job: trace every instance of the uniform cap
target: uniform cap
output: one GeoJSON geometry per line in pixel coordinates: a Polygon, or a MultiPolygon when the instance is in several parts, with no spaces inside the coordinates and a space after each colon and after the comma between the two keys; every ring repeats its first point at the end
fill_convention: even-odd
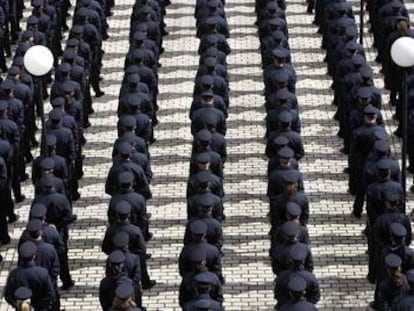
{"type": "Polygon", "coordinates": [[[289,184],[293,184],[299,182],[300,178],[300,174],[299,171],[295,170],[291,170],[286,173],[284,177],[284,181],[289,184]]]}
{"type": "Polygon", "coordinates": [[[84,27],[83,26],[79,24],[74,24],[76,25],[73,25],[71,29],[71,33],[79,35],[79,34],[83,34],[84,30],[84,27]]]}
{"type": "Polygon", "coordinates": [[[123,252],[119,250],[113,250],[108,257],[107,262],[110,264],[119,264],[125,262],[125,256],[123,252]]]}
{"type": "Polygon", "coordinates": [[[373,74],[373,71],[371,67],[367,65],[365,66],[364,66],[359,70],[360,74],[362,77],[363,78],[367,79],[372,78],[373,74]]]}
{"type": "Polygon", "coordinates": [[[395,203],[401,200],[401,197],[399,193],[394,191],[388,190],[389,191],[385,191],[384,196],[385,201],[392,202],[390,203],[395,203]]]}
{"type": "Polygon", "coordinates": [[[277,146],[284,146],[288,145],[289,141],[285,136],[280,136],[276,137],[273,141],[273,143],[277,146]]]}
{"type": "Polygon", "coordinates": [[[209,276],[208,274],[204,273],[198,273],[194,278],[195,282],[201,284],[212,284],[212,280],[209,276]]]}
{"type": "Polygon", "coordinates": [[[287,202],[286,209],[287,213],[291,216],[298,217],[296,216],[300,216],[302,211],[301,208],[297,203],[293,202],[289,202],[288,204],[287,202]]]}
{"type": "MultiPolygon", "coordinates": [[[[13,65],[19,67],[19,68],[23,68],[24,64],[24,58],[21,56],[16,56],[13,60],[13,65]]],[[[25,45],[28,43],[21,43],[25,45]]]]}
{"type": "Polygon", "coordinates": [[[212,139],[212,134],[206,129],[200,129],[196,134],[196,139],[200,141],[201,142],[210,142],[212,139]]]}
{"type": "Polygon", "coordinates": [[[19,67],[17,66],[11,66],[8,70],[8,74],[13,76],[21,73],[21,71],[19,67]]]}
{"type": "Polygon", "coordinates": [[[360,55],[356,55],[352,56],[352,60],[351,58],[353,64],[356,65],[360,65],[360,66],[366,63],[365,58],[360,55]]]}
{"type": "Polygon", "coordinates": [[[377,108],[374,106],[370,104],[365,107],[363,112],[365,113],[363,114],[378,114],[379,112],[378,108],[377,108]]]}
{"type": "Polygon", "coordinates": [[[401,266],[402,262],[401,258],[397,255],[391,253],[391,254],[386,255],[385,259],[385,263],[387,267],[393,269],[397,268],[401,266]]]}
{"type": "Polygon", "coordinates": [[[35,16],[32,15],[28,17],[27,22],[28,25],[37,25],[39,23],[39,19],[35,16]]]}
{"type": "Polygon", "coordinates": [[[278,115],[278,117],[279,121],[283,123],[288,123],[292,122],[292,117],[291,113],[287,112],[288,111],[284,111],[282,112],[278,115]]]}
{"type": "Polygon", "coordinates": [[[279,89],[276,93],[276,97],[280,100],[288,100],[291,94],[288,90],[287,88],[283,88],[279,89]]]}
{"type": "Polygon", "coordinates": [[[60,64],[57,69],[60,73],[69,73],[71,69],[71,65],[69,63],[63,62],[65,63],[60,64]]]}
{"type": "Polygon", "coordinates": [[[54,135],[47,135],[46,138],[46,145],[49,146],[55,146],[57,142],[56,136],[54,135]]]}
{"type": "Polygon", "coordinates": [[[133,36],[133,39],[137,41],[141,41],[145,39],[146,39],[147,36],[146,36],[145,32],[141,31],[136,31],[133,36]]]}
{"type": "Polygon", "coordinates": [[[372,93],[372,91],[368,88],[366,87],[362,87],[358,89],[358,97],[362,99],[367,99],[371,97],[372,93]]]}
{"type": "Polygon", "coordinates": [[[196,158],[196,163],[201,164],[205,164],[210,162],[211,160],[211,159],[210,155],[206,152],[201,152],[203,153],[198,154],[196,158]]]}
{"type": "Polygon", "coordinates": [[[285,23],[284,20],[278,17],[274,17],[268,20],[269,25],[276,26],[284,26],[285,23]]]}
{"type": "Polygon", "coordinates": [[[383,152],[383,153],[389,150],[390,146],[388,140],[377,140],[374,144],[374,146],[375,150],[379,152],[383,152]]]}
{"type": "Polygon", "coordinates": [[[33,205],[30,210],[30,217],[33,218],[43,218],[45,215],[46,217],[47,210],[44,204],[38,203],[37,203],[33,205]]]}
{"type": "Polygon", "coordinates": [[[116,205],[116,210],[117,214],[122,215],[126,215],[130,213],[131,211],[131,204],[129,202],[122,200],[123,201],[119,201],[116,205]]]}
{"type": "Polygon", "coordinates": [[[25,30],[27,31],[22,32],[21,36],[21,40],[24,41],[25,41],[33,37],[34,36],[33,31],[29,30],[25,30]]]}
{"type": "Polygon", "coordinates": [[[289,159],[293,157],[294,155],[294,153],[292,149],[288,147],[282,147],[278,152],[278,157],[284,159],[289,159]]]}
{"type": "Polygon", "coordinates": [[[112,239],[113,245],[118,248],[123,248],[129,245],[129,236],[126,232],[122,231],[117,232],[112,239]]]}
{"type": "Polygon", "coordinates": [[[204,98],[210,98],[214,97],[214,93],[213,90],[209,89],[210,90],[207,90],[201,93],[201,97],[204,98]]]}
{"type": "Polygon", "coordinates": [[[6,101],[2,100],[0,100],[0,111],[5,111],[8,107],[8,103],[6,101]]]}
{"type": "Polygon", "coordinates": [[[134,117],[131,115],[127,115],[120,118],[120,126],[125,127],[131,127],[135,126],[137,122],[135,117],[134,117]]]}
{"type": "Polygon", "coordinates": [[[130,143],[126,142],[122,142],[119,144],[118,151],[121,155],[130,155],[132,151],[132,147],[130,143]]]}
{"type": "Polygon", "coordinates": [[[298,276],[295,276],[289,280],[288,285],[288,289],[293,292],[303,292],[306,288],[306,282],[302,277],[298,276]]]}
{"type": "MultiPolygon", "coordinates": [[[[278,30],[277,30],[272,32],[272,37],[276,40],[281,40],[287,37],[285,35],[282,31],[278,30]]],[[[277,10],[277,7],[276,2],[271,2],[269,3],[274,3],[276,7],[277,10]]]]}
{"type": "Polygon", "coordinates": [[[190,223],[189,228],[190,232],[196,235],[201,235],[207,232],[207,226],[203,221],[197,220],[190,223]]]}
{"type": "Polygon", "coordinates": [[[216,16],[212,16],[208,17],[205,21],[205,22],[208,26],[209,25],[213,26],[217,24],[218,22],[218,20],[216,16]]]}
{"type": "Polygon", "coordinates": [[[51,121],[56,122],[60,121],[63,115],[63,114],[62,110],[57,108],[53,108],[49,113],[49,117],[51,121]]]}
{"type": "Polygon", "coordinates": [[[307,257],[309,252],[308,248],[305,245],[298,243],[291,247],[291,248],[289,252],[290,258],[295,261],[305,261],[306,257],[307,257]]]}
{"type": "Polygon", "coordinates": [[[137,74],[130,74],[127,79],[129,85],[130,84],[137,85],[140,81],[140,76],[137,74]]]}
{"type": "Polygon", "coordinates": [[[124,282],[117,286],[115,293],[117,298],[124,301],[130,298],[134,295],[134,290],[133,286],[129,283],[128,282],[124,282]]]}
{"type": "Polygon", "coordinates": [[[51,102],[51,106],[54,108],[61,108],[63,107],[65,103],[65,99],[62,97],[58,97],[54,98],[51,102]]]}
{"type": "Polygon", "coordinates": [[[37,251],[37,247],[36,244],[30,241],[27,241],[20,245],[18,252],[20,257],[26,259],[31,258],[35,255],[37,251]]]}
{"type": "Polygon", "coordinates": [[[77,11],[76,9],[75,16],[80,17],[82,18],[90,16],[89,15],[89,10],[85,7],[80,7],[77,11]]]}
{"type": "Polygon", "coordinates": [[[200,83],[206,85],[210,85],[214,84],[214,77],[210,75],[205,75],[200,78],[200,83]]]}
{"type": "Polygon", "coordinates": [[[42,178],[42,184],[43,186],[48,188],[49,187],[53,187],[55,184],[54,176],[53,178],[52,176],[48,174],[46,175],[42,178]]]}
{"type": "Polygon", "coordinates": [[[18,300],[26,300],[31,298],[32,296],[32,292],[29,288],[21,286],[22,287],[18,287],[14,292],[14,297],[18,300]]]}
{"type": "Polygon", "coordinates": [[[204,196],[200,204],[202,208],[209,208],[213,206],[215,202],[214,197],[210,196],[206,196],[205,198],[204,196]]]}
{"type": "Polygon", "coordinates": [[[405,227],[400,223],[392,223],[390,226],[390,231],[393,236],[400,237],[404,237],[407,235],[407,231],[405,227]]]}
{"type": "Polygon", "coordinates": [[[54,159],[50,157],[43,158],[40,164],[40,167],[44,170],[50,170],[54,168],[55,167],[55,163],[54,159]]]}
{"type": "Polygon", "coordinates": [[[14,82],[10,79],[6,79],[0,84],[2,85],[0,85],[3,90],[8,91],[14,89],[14,82]]]}
{"type": "Polygon", "coordinates": [[[376,165],[379,170],[390,170],[391,168],[391,164],[392,164],[391,160],[387,159],[382,159],[378,161],[376,165]]]}
{"type": "Polygon", "coordinates": [[[217,44],[219,39],[217,38],[219,37],[213,34],[209,34],[202,38],[207,42],[205,43],[207,43],[211,45],[216,44],[217,44]]]}
{"type": "Polygon", "coordinates": [[[146,51],[143,49],[137,48],[132,51],[132,57],[137,60],[140,60],[145,58],[146,56],[146,51]]]}
{"type": "Polygon", "coordinates": [[[206,57],[204,61],[204,64],[209,67],[215,67],[217,64],[217,59],[214,57],[206,57]]]}
{"type": "Polygon", "coordinates": [[[283,58],[287,57],[287,53],[284,49],[280,48],[277,48],[272,50],[272,56],[275,57],[279,58],[283,58]]]}
{"type": "Polygon", "coordinates": [[[211,302],[209,300],[205,299],[198,299],[198,300],[194,302],[194,306],[196,309],[197,310],[210,310],[211,306],[211,302]]]}
{"type": "Polygon", "coordinates": [[[72,61],[77,57],[77,53],[72,49],[68,48],[70,49],[66,49],[63,54],[63,59],[66,60],[72,61]]]}
{"type": "Polygon", "coordinates": [[[401,16],[398,16],[395,18],[396,22],[404,21],[408,22],[408,18],[405,16],[399,15],[401,16]]]}
{"type": "Polygon", "coordinates": [[[126,172],[122,172],[118,177],[118,183],[121,184],[132,184],[132,183],[134,180],[134,176],[131,172],[127,171],[126,172]]]}
{"type": "Polygon", "coordinates": [[[206,260],[206,258],[207,254],[205,249],[203,248],[196,248],[198,249],[194,249],[189,255],[189,258],[191,262],[195,263],[199,263],[202,261],[206,260]]]}
{"type": "Polygon", "coordinates": [[[29,221],[26,227],[26,229],[30,232],[37,232],[41,230],[43,224],[41,220],[37,219],[33,219],[29,221]]]}
{"type": "Polygon", "coordinates": [[[72,39],[67,40],[66,44],[68,48],[69,47],[77,47],[79,44],[79,40],[76,38],[70,38],[72,39]]]}
{"type": "Polygon", "coordinates": [[[299,230],[299,226],[295,223],[291,221],[287,221],[289,222],[285,222],[282,226],[282,231],[285,236],[289,236],[290,237],[295,236],[298,234],[299,230]]]}
{"type": "Polygon", "coordinates": [[[356,25],[349,25],[351,26],[347,26],[345,30],[345,35],[349,37],[355,37],[357,34],[357,30],[355,26],[356,25]]]}

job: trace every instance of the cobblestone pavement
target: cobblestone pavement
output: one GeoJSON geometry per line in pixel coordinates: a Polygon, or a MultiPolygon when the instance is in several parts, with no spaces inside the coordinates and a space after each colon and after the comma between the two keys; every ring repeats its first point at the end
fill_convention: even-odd
{"type": "MultiPolygon", "coordinates": [[[[301,164],[306,190],[311,200],[311,219],[309,227],[315,262],[315,272],[321,283],[322,299],[318,305],[321,310],[365,310],[373,295],[373,287],[365,279],[367,270],[366,243],[361,233],[365,220],[355,221],[350,216],[352,197],[346,194],[347,176],[341,172],[346,165],[346,158],[338,152],[342,142],[336,137],[337,125],[333,120],[334,108],[331,104],[332,94],[320,46],[321,39],[312,23],[313,16],[304,14],[306,8],[303,0],[288,1],[287,15],[293,63],[298,75],[297,93],[300,104],[306,155],[301,164]]],[[[227,0],[226,11],[231,31],[230,45],[234,52],[228,57],[231,91],[228,124],[228,161],[225,167],[225,210],[227,218],[224,224],[225,242],[224,250],[225,302],[226,310],[271,310],[273,306],[273,277],[268,258],[268,224],[265,216],[268,209],[265,193],[267,160],[264,156],[264,104],[258,39],[255,26],[254,0],[227,0]]],[[[156,128],[157,142],[150,147],[154,176],[152,188],[153,198],[148,205],[152,213],[151,230],[155,235],[148,247],[153,256],[149,263],[150,274],[157,280],[157,286],[144,294],[144,304],[151,310],[178,310],[178,287],[180,282],[177,259],[181,249],[186,215],[185,196],[191,139],[188,113],[192,98],[193,82],[198,64],[198,41],[195,37],[193,0],[172,0],[173,4],[168,7],[166,21],[170,35],[164,41],[165,53],[161,56],[159,110],[160,125],[156,128]]],[[[116,107],[127,43],[132,0],[117,0],[113,18],[109,18],[110,38],[105,44],[103,89],[107,95],[94,101],[95,114],[90,118],[93,126],[86,131],[87,144],[85,148],[85,175],[80,184],[81,199],[73,206],[79,219],[70,229],[70,263],[76,286],[62,295],[62,306],[67,310],[96,310],[99,306],[97,295],[99,282],[103,276],[105,256],[99,251],[106,224],[106,210],[109,198],[104,192],[104,182],[111,163],[110,153],[116,134],[116,107]]],[[[29,199],[16,207],[22,220],[11,226],[13,241],[3,253],[5,259],[1,267],[0,286],[4,285],[8,272],[15,264],[17,257],[15,245],[27,218],[28,206],[33,196],[32,185],[26,184],[23,191],[29,199]]],[[[389,134],[393,129],[390,108],[386,105],[385,115],[389,134]]],[[[10,310],[3,299],[0,303],[0,310],[10,310]]],[[[382,86],[381,77],[377,76],[376,85],[382,86]]],[[[368,53],[369,60],[374,59],[374,54],[368,53]]],[[[375,73],[379,69],[372,63],[375,73]]]]}

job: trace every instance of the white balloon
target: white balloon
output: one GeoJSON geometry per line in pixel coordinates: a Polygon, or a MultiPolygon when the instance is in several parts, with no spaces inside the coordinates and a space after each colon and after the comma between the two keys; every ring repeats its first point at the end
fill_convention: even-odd
{"type": "Polygon", "coordinates": [[[29,48],[24,55],[24,66],[29,73],[35,76],[41,76],[46,74],[53,68],[54,58],[52,53],[47,47],[40,45],[36,45],[29,48]]]}
{"type": "Polygon", "coordinates": [[[395,64],[396,64],[401,67],[410,67],[414,65],[414,38],[405,36],[398,39],[392,44],[390,54],[391,52],[391,57],[395,64]]]}

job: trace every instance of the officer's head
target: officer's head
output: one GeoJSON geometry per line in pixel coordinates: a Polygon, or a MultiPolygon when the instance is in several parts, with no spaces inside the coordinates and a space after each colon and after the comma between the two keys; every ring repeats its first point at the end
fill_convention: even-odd
{"type": "Polygon", "coordinates": [[[211,185],[211,183],[207,175],[205,174],[201,174],[199,180],[198,186],[199,190],[204,190],[209,189],[209,188],[211,185]]]}
{"type": "Polygon", "coordinates": [[[115,293],[115,297],[113,301],[113,306],[114,306],[116,310],[126,310],[130,308],[134,308],[136,307],[136,303],[135,303],[133,298],[135,293],[134,294],[134,289],[131,283],[127,282],[123,282],[117,286],[115,293]]]}
{"type": "Polygon", "coordinates": [[[28,17],[27,22],[27,30],[37,31],[38,29],[39,20],[36,16],[32,15],[28,17]]]}
{"type": "Polygon", "coordinates": [[[36,219],[37,219],[43,222],[44,223],[46,216],[47,210],[44,204],[40,203],[35,203],[37,204],[32,205],[31,210],[30,208],[29,220],[36,219]]]}
{"type": "Polygon", "coordinates": [[[370,89],[366,87],[362,87],[358,89],[357,93],[358,103],[362,110],[369,104],[370,104],[371,100],[372,93],[370,89]]]}
{"type": "Polygon", "coordinates": [[[374,144],[374,149],[376,154],[380,157],[389,157],[391,152],[390,149],[390,145],[388,140],[386,139],[379,139],[381,140],[377,140],[374,144]]]}
{"type": "Polygon", "coordinates": [[[384,158],[384,159],[379,160],[376,165],[378,174],[378,177],[382,180],[389,179],[391,175],[391,165],[392,163],[390,159],[388,159],[384,158]]]}
{"type": "Polygon", "coordinates": [[[294,155],[294,153],[292,149],[288,147],[284,147],[280,149],[277,154],[279,159],[280,166],[283,167],[290,167],[292,159],[294,155]]]}
{"type": "Polygon", "coordinates": [[[300,224],[300,219],[302,211],[300,206],[297,203],[293,202],[288,202],[286,206],[286,219],[295,223],[300,224]]]}
{"type": "Polygon", "coordinates": [[[296,241],[299,233],[299,226],[297,223],[290,221],[286,222],[282,225],[282,233],[283,239],[286,243],[290,243],[296,241]]]}
{"type": "Polygon", "coordinates": [[[306,293],[306,287],[307,285],[305,279],[304,279],[300,276],[294,276],[289,280],[288,284],[289,296],[290,296],[292,300],[297,301],[304,299],[304,297],[306,293]]]}
{"type": "Polygon", "coordinates": [[[56,147],[57,139],[56,141],[56,136],[51,134],[48,134],[46,137],[46,145],[48,153],[49,154],[51,154],[54,150],[55,152],[56,147]]]}
{"type": "Polygon", "coordinates": [[[203,92],[214,89],[213,88],[214,82],[214,77],[210,75],[205,75],[200,78],[200,85],[203,92]]]}
{"type": "Polygon", "coordinates": [[[118,151],[121,159],[125,160],[129,160],[131,156],[132,152],[132,147],[130,143],[125,141],[124,141],[119,144],[118,151]]]}
{"type": "Polygon", "coordinates": [[[401,33],[405,33],[408,28],[410,27],[409,24],[407,17],[403,16],[398,16],[396,19],[396,29],[401,33]]]}
{"type": "Polygon", "coordinates": [[[202,241],[205,237],[207,230],[207,226],[203,221],[199,220],[195,220],[190,223],[189,228],[191,235],[193,241],[196,242],[202,241]]]}
{"type": "Polygon", "coordinates": [[[286,111],[283,111],[278,115],[279,127],[282,130],[290,129],[292,122],[292,115],[290,112],[286,111]]]}
{"type": "Polygon", "coordinates": [[[202,104],[207,105],[213,105],[214,103],[214,93],[212,89],[209,89],[201,93],[201,96],[202,104]]]}
{"type": "Polygon", "coordinates": [[[276,152],[283,148],[288,146],[289,142],[289,140],[284,136],[280,136],[282,135],[278,136],[274,139],[273,138],[272,144],[273,142],[274,149],[276,152]]]}
{"type": "Polygon", "coordinates": [[[293,170],[291,171],[290,171],[283,177],[286,187],[286,191],[290,194],[297,192],[298,188],[298,184],[300,179],[300,175],[299,171],[293,170]]]}
{"type": "Polygon", "coordinates": [[[375,124],[378,116],[379,112],[378,108],[370,104],[364,108],[364,122],[367,124],[375,124]]]}
{"type": "Polygon", "coordinates": [[[35,243],[31,241],[27,241],[20,245],[19,250],[18,250],[21,261],[26,262],[34,261],[37,250],[37,247],[35,243]]]}
{"type": "Polygon", "coordinates": [[[42,228],[43,224],[41,220],[37,219],[33,219],[29,221],[26,227],[26,229],[29,234],[31,238],[36,240],[41,238],[42,234],[42,228]]]}
{"type": "Polygon", "coordinates": [[[384,258],[385,262],[386,270],[389,276],[395,285],[402,285],[403,279],[402,281],[402,276],[403,274],[401,268],[402,262],[401,258],[398,255],[391,253],[384,258]]]}
{"type": "Polygon", "coordinates": [[[194,272],[200,272],[205,270],[206,268],[206,250],[204,249],[195,249],[190,253],[189,258],[191,262],[192,268],[194,272]]]}
{"type": "Polygon", "coordinates": [[[291,262],[292,267],[297,268],[303,267],[303,265],[305,261],[309,254],[309,250],[305,245],[298,243],[291,247],[291,248],[289,252],[289,255],[291,262]]]}
{"type": "Polygon", "coordinates": [[[202,152],[196,156],[196,164],[199,170],[203,171],[210,170],[211,158],[208,152],[202,152]]]}
{"type": "Polygon", "coordinates": [[[277,67],[282,67],[284,64],[286,60],[287,55],[288,56],[286,52],[283,48],[277,48],[272,51],[273,62],[276,66],[277,67]]]}
{"type": "Polygon", "coordinates": [[[210,197],[206,197],[208,198],[204,198],[201,204],[201,215],[207,216],[211,216],[213,211],[214,200],[210,197]]]}
{"type": "Polygon", "coordinates": [[[279,90],[288,86],[288,80],[289,78],[287,73],[283,71],[276,73],[274,77],[274,83],[277,90],[279,90]]]}
{"type": "Polygon", "coordinates": [[[134,180],[134,177],[132,173],[128,171],[121,173],[118,178],[119,187],[123,189],[127,189],[131,188],[134,180]]]}
{"type": "Polygon", "coordinates": [[[54,172],[55,162],[53,158],[51,157],[46,157],[44,158],[43,158],[40,164],[40,166],[43,172],[43,174],[53,174],[54,172]]]}
{"type": "Polygon", "coordinates": [[[31,307],[31,302],[32,292],[29,288],[21,286],[17,288],[14,292],[14,296],[16,300],[16,304],[17,308],[18,311],[28,311],[32,310],[31,307]]]}
{"type": "Polygon", "coordinates": [[[55,181],[53,177],[51,175],[47,174],[42,179],[42,190],[44,190],[46,192],[53,191],[55,186],[55,181]]]}
{"type": "Polygon", "coordinates": [[[396,247],[403,245],[404,245],[405,238],[407,234],[407,231],[404,226],[400,223],[392,223],[390,226],[390,240],[393,246],[396,247]]]}
{"type": "Polygon", "coordinates": [[[75,24],[71,29],[70,33],[69,38],[75,38],[79,40],[82,39],[84,30],[84,27],[80,24],[75,24]]]}
{"type": "Polygon", "coordinates": [[[117,276],[124,271],[125,263],[125,256],[123,252],[119,250],[113,250],[115,251],[111,252],[107,259],[106,270],[106,275],[111,277],[115,277],[117,276]]]}
{"type": "Polygon", "coordinates": [[[402,200],[401,194],[395,191],[390,190],[386,190],[384,194],[384,200],[385,208],[390,209],[398,209],[401,204],[401,200],[402,200]]]}
{"type": "Polygon", "coordinates": [[[116,204],[116,212],[119,219],[119,220],[123,221],[127,219],[130,215],[131,211],[131,205],[128,201],[122,200],[116,204]]]}
{"type": "Polygon", "coordinates": [[[195,136],[197,141],[200,146],[204,148],[208,147],[211,143],[212,139],[212,134],[206,129],[202,129],[198,131],[195,136]]]}
{"type": "Polygon", "coordinates": [[[196,290],[199,294],[208,294],[211,288],[211,281],[209,275],[208,275],[204,273],[200,273],[195,276],[196,290]]]}
{"type": "Polygon", "coordinates": [[[116,233],[112,239],[112,241],[114,248],[121,250],[128,250],[129,242],[129,236],[126,232],[122,231],[121,231],[117,233],[116,233]]]}

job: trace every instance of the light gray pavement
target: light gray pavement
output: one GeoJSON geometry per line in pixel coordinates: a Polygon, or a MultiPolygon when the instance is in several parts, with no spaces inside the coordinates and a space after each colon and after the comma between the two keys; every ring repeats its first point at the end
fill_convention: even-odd
{"type": "MultiPolygon", "coordinates": [[[[347,176],[341,172],[346,165],[346,158],[338,152],[342,142],[336,137],[337,125],[333,120],[334,108],[330,103],[333,95],[329,88],[331,81],[325,74],[324,53],[320,50],[321,38],[312,24],[313,16],[305,14],[305,0],[288,1],[287,15],[293,63],[298,76],[297,93],[300,104],[306,155],[301,164],[306,190],[311,202],[311,219],[309,227],[315,263],[315,272],[321,282],[322,298],[318,306],[320,310],[365,310],[373,295],[373,287],[364,279],[367,272],[366,242],[361,233],[365,222],[351,219],[350,214],[353,198],[346,194],[347,176]]],[[[266,188],[266,159],[264,155],[264,103],[258,39],[255,26],[254,0],[227,0],[226,11],[231,33],[229,42],[234,52],[228,57],[231,91],[228,124],[228,160],[225,166],[225,211],[227,218],[224,224],[225,243],[223,264],[226,283],[224,288],[226,310],[272,310],[274,303],[272,290],[274,278],[268,258],[268,235],[266,188]]],[[[172,0],[173,4],[168,7],[165,21],[170,34],[164,41],[165,52],[161,57],[162,67],[159,72],[159,125],[156,129],[157,142],[150,147],[154,176],[152,188],[154,198],[148,203],[152,216],[151,227],[154,237],[147,247],[154,257],[149,261],[150,275],[157,280],[157,286],[144,294],[144,303],[149,310],[178,310],[178,287],[180,282],[177,259],[182,246],[186,214],[185,194],[192,138],[188,116],[198,61],[193,0],[172,0]]],[[[113,18],[109,18],[110,38],[104,45],[103,89],[107,95],[94,101],[95,114],[91,117],[92,127],[86,131],[87,144],[85,148],[85,175],[80,185],[81,199],[73,205],[80,220],[71,227],[69,260],[76,286],[61,295],[62,305],[66,310],[96,310],[99,306],[97,294],[99,283],[104,273],[103,269],[105,257],[99,250],[106,224],[106,210],[109,198],[104,192],[104,182],[111,163],[112,144],[116,136],[116,108],[127,45],[132,0],[117,0],[113,18]]],[[[16,207],[21,220],[10,228],[14,242],[2,252],[5,260],[1,267],[0,284],[1,290],[9,271],[15,264],[17,257],[15,246],[20,233],[26,222],[29,204],[33,196],[32,186],[26,183],[23,191],[29,199],[16,207]]],[[[0,303],[0,310],[11,310],[3,299],[0,303]]],[[[391,119],[389,107],[385,104],[387,121],[391,119]]],[[[376,84],[382,86],[381,77],[377,75],[376,84]]],[[[389,123],[388,132],[392,132],[393,125],[389,123]]],[[[373,54],[368,54],[369,59],[374,59],[373,54]]],[[[413,207],[410,201],[408,211],[413,207]]]]}

